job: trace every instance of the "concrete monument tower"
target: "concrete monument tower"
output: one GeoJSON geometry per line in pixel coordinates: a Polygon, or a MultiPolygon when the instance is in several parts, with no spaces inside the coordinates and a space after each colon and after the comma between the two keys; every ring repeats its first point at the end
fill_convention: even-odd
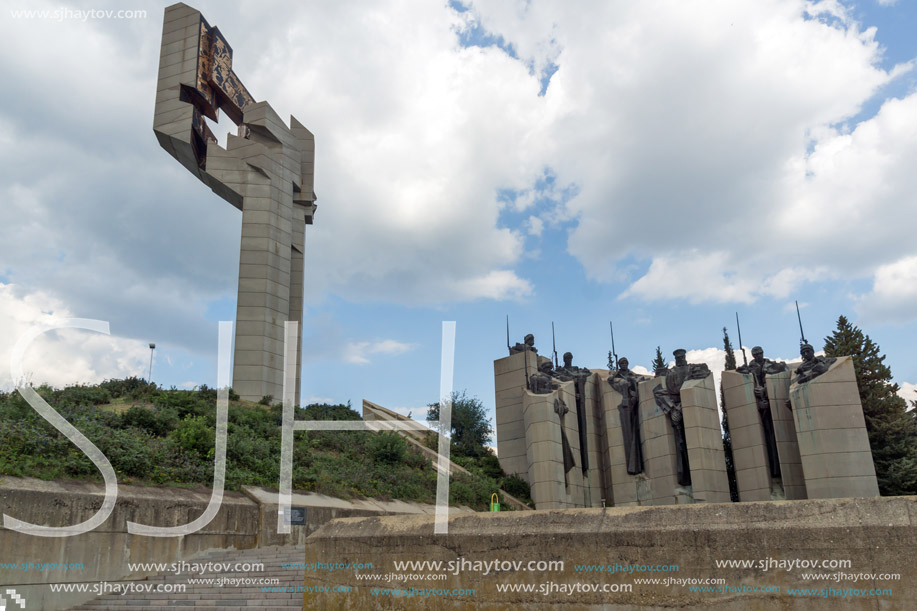
{"type": "Polygon", "coordinates": [[[314,168],[314,135],[292,116],[288,127],[267,102],[256,102],[232,69],[232,50],[218,28],[210,26],[199,11],[180,3],[165,9],[153,129],[162,147],[217,194],[243,212],[233,375],[233,388],[244,399],[256,401],[269,394],[279,401],[283,392],[283,360],[284,322],[299,322],[296,349],[295,401],[300,395],[301,343],[305,225],[312,224],[316,206],[313,188],[314,168]],[[238,135],[228,135],[226,149],[219,146],[205,119],[217,120],[221,109],[238,127],[238,135]]]}

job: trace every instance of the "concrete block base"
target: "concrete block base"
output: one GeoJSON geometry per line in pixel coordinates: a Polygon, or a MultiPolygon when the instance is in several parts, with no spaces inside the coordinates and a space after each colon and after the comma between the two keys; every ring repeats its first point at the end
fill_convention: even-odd
{"type": "Polygon", "coordinates": [[[373,568],[365,571],[307,571],[305,609],[387,610],[460,609],[504,610],[603,609],[623,611],[700,608],[713,610],[862,611],[910,609],[917,596],[917,497],[705,504],[679,507],[631,507],[481,514],[450,517],[447,535],[433,535],[434,516],[414,516],[335,520],[308,538],[305,548],[305,563],[370,562],[373,568]],[[552,571],[510,571],[441,570],[443,579],[384,581],[385,574],[394,572],[394,561],[435,561],[461,563],[478,561],[563,562],[552,571]],[[852,568],[826,571],[827,577],[803,579],[804,569],[716,568],[716,561],[730,559],[791,561],[817,559],[848,559],[852,568]],[[678,572],[664,575],[625,571],[576,571],[576,565],[678,565],[678,572]],[[681,585],[635,583],[636,579],[668,576],[683,579],[723,579],[724,588],[708,591],[681,585]],[[789,588],[850,590],[891,589],[890,595],[791,595],[789,588]],[[834,573],[900,574],[899,581],[833,581],[834,573]],[[440,590],[412,596],[373,596],[372,588],[440,590]],[[357,579],[356,574],[380,574],[379,580],[357,579]],[[590,585],[562,593],[556,586],[590,585]],[[352,586],[352,590],[334,594],[333,586],[352,586]],[[531,592],[518,591],[519,585],[532,586],[531,592]]]}

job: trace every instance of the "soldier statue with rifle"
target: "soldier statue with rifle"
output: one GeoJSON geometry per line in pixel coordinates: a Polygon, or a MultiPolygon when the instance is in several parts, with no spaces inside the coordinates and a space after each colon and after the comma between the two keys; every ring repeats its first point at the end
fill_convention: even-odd
{"type": "Polygon", "coordinates": [[[629,361],[624,357],[618,358],[616,353],[612,326],[610,321],[612,353],[617,368],[613,369],[607,381],[611,387],[620,394],[622,398],[618,408],[625,453],[626,467],[628,474],[635,475],[643,472],[643,459],[640,435],[640,419],[638,386],[640,377],[629,369],[629,361]]]}
{"type": "MultiPolygon", "coordinates": [[[[802,363],[794,372],[796,375],[792,382],[797,384],[808,382],[817,377],[827,372],[830,367],[837,359],[814,355],[815,349],[804,337],[798,303],[796,302],[797,315],[798,317],[801,337],[800,342],[800,354],[803,359],[802,363]]],[[[791,407],[788,399],[787,406],[791,407]]]]}
{"type": "Polygon", "coordinates": [[[742,344],[738,313],[736,313],[736,317],[739,341],[743,356],[743,365],[736,368],[737,373],[748,374],[752,376],[756,404],[763,430],[769,469],[772,478],[777,478],[781,476],[780,464],[778,455],[773,421],[769,398],[766,385],[766,375],[786,372],[786,364],[777,362],[764,358],[764,351],[759,345],[752,348],[753,361],[749,364],[742,344]]]}
{"type": "Polygon", "coordinates": [[[665,378],[664,383],[654,389],[654,398],[657,405],[669,418],[675,434],[676,456],[676,472],[678,484],[684,486],[691,486],[691,479],[682,409],[682,402],[680,392],[682,386],[686,381],[706,378],[711,373],[706,364],[689,364],[686,359],[686,350],[677,348],[673,353],[675,360],[675,365],[663,374],[665,378]]]}

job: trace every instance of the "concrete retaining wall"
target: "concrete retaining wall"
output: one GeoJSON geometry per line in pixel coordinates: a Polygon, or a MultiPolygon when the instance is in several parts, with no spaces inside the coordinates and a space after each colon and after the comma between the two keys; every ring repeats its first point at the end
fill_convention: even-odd
{"type": "Polygon", "coordinates": [[[408,516],[333,520],[307,539],[305,561],[372,563],[372,570],[358,572],[383,575],[379,580],[356,580],[354,571],[306,571],[305,609],[599,609],[672,609],[691,608],[801,611],[846,609],[893,610],[912,609],[917,596],[917,496],[862,499],[835,499],[544,511],[456,516],[450,519],[448,535],[434,535],[432,516],[408,516]],[[471,569],[460,571],[396,570],[394,560],[461,561],[472,563],[479,561],[564,561],[563,570],[489,572],[471,569]],[[716,560],[748,560],[768,562],[815,560],[850,560],[849,567],[837,569],[716,568],[716,560]],[[691,591],[689,586],[635,583],[639,578],[723,579],[722,591],[691,591]],[[574,565],[615,565],[678,565],[677,572],[576,571],[574,565]],[[551,587],[586,584],[619,588],[630,584],[630,592],[540,592],[551,587]],[[383,579],[387,573],[445,573],[445,579],[383,579]],[[411,596],[374,595],[371,588],[415,588],[411,596]],[[497,591],[497,584],[532,585],[534,593],[497,591]],[[843,574],[900,574],[899,580],[843,577],[843,574]],[[353,586],[347,593],[317,593],[309,587],[353,586]],[[475,594],[424,594],[420,590],[450,590],[473,589],[475,594]],[[890,588],[893,593],[877,596],[853,593],[852,588],[862,591],[890,588]],[[790,587],[826,591],[807,595],[790,593],[790,587]],[[829,574],[830,578],[803,578],[811,572],[829,574]],[[770,592],[748,591],[753,588],[772,588],[770,592]]]}
{"type": "MultiPolygon", "coordinates": [[[[208,489],[191,490],[171,487],[144,487],[119,485],[117,505],[108,520],[91,532],[71,537],[41,537],[23,534],[0,527],[0,564],[44,563],[81,564],[83,568],[30,570],[0,568],[0,586],[10,587],[26,598],[30,609],[62,609],[92,599],[93,595],[51,593],[48,583],[88,583],[140,578],[157,571],[128,571],[128,563],[168,563],[187,560],[212,550],[303,544],[307,536],[331,519],[352,516],[367,516],[402,513],[434,513],[434,507],[415,503],[387,502],[368,500],[351,502],[316,494],[294,493],[291,504],[307,507],[307,525],[292,527],[289,536],[276,533],[277,516],[276,493],[253,487],[246,488],[245,493],[226,492],[219,512],[212,522],[196,533],[181,537],[150,537],[127,534],[127,521],[156,526],[174,526],[186,524],[200,516],[208,505],[212,492],[208,489]]],[[[0,478],[0,513],[34,524],[53,526],[66,526],[80,523],[92,516],[101,506],[104,496],[104,485],[92,483],[69,481],[50,482],[28,478],[4,477],[0,478]]]]}

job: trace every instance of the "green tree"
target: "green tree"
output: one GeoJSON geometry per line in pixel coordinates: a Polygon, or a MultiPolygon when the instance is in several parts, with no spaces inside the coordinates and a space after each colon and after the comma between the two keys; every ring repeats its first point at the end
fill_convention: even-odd
{"type": "Polygon", "coordinates": [[[660,345],[656,347],[656,355],[652,362],[651,366],[651,370],[655,372],[655,371],[668,368],[668,364],[665,360],[662,354],[660,345]]]}
{"type": "MultiPolygon", "coordinates": [[[[468,397],[464,390],[460,393],[453,391],[452,398],[451,429],[452,451],[460,456],[479,457],[487,455],[491,451],[485,446],[491,439],[494,432],[484,406],[482,402],[475,397],[468,397]]],[[[440,403],[429,403],[426,419],[431,422],[440,420],[440,403]]]]}
{"type": "MultiPolygon", "coordinates": [[[[720,388],[720,401],[722,412],[722,430],[726,467],[730,490],[730,497],[733,502],[738,502],[739,500],[734,460],[731,442],[731,437],[725,403],[723,387],[721,381],[720,388]]],[[[734,371],[736,368],[736,358],[726,327],[723,327],[723,341],[726,354],[724,371],[734,371]]]]}
{"type": "Polygon", "coordinates": [[[852,356],[861,401],[880,490],[883,495],[908,495],[917,494],[917,422],[907,410],[907,402],[897,394],[899,386],[893,383],[890,368],[884,363],[885,355],[880,355],[880,347],[857,327],[851,324],[844,316],[840,316],[834,333],[825,339],[825,352],[828,357],[852,356]]]}

